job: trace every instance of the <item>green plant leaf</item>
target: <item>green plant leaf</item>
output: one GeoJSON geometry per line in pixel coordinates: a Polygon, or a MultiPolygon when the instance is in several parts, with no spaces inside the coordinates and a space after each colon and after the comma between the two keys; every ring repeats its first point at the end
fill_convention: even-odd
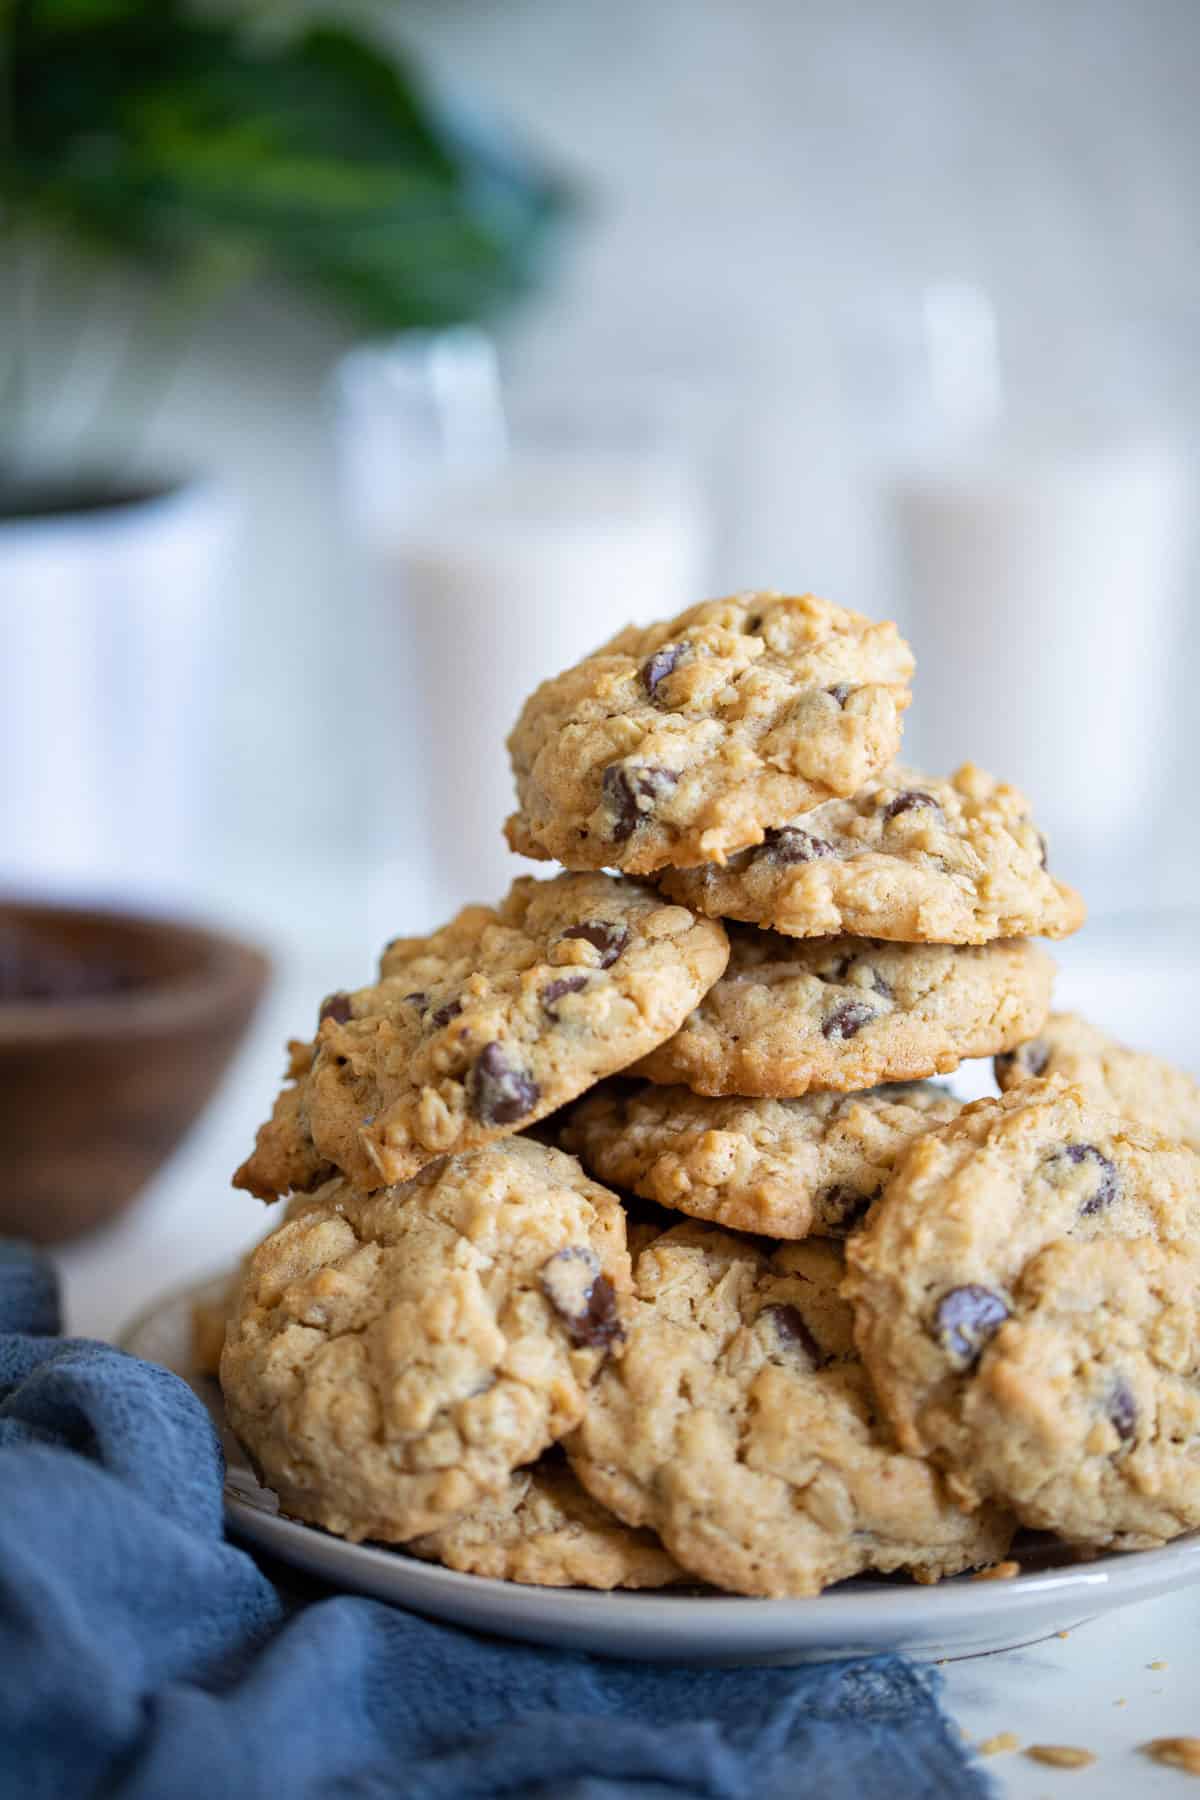
{"type": "Polygon", "coordinates": [[[372,330],[443,324],[484,316],[518,296],[535,280],[569,199],[562,184],[525,161],[455,126],[433,105],[406,63],[337,25],[318,26],[283,44],[265,41],[227,23],[194,19],[174,0],[12,0],[4,19],[11,105],[0,156],[0,198],[21,223],[48,226],[168,276],[213,260],[274,275],[372,330]]]}

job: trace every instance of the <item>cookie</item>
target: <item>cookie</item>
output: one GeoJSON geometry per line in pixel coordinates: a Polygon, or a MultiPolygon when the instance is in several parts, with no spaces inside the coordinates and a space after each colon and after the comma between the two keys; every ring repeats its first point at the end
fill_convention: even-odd
{"type": "Polygon", "coordinates": [[[228,1325],[220,1372],[229,1420],[287,1512],[348,1538],[401,1542],[441,1528],[485,1497],[505,1495],[511,1475],[580,1422],[587,1388],[623,1334],[622,1303],[631,1283],[623,1211],[617,1198],[586,1178],[573,1158],[525,1138],[512,1138],[429,1166],[408,1184],[365,1196],[339,1178],[253,1252],[228,1325]]]}
{"type": "Polygon", "coordinates": [[[465,1573],[541,1586],[602,1589],[662,1587],[688,1578],[650,1531],[630,1529],[586,1493],[567,1465],[546,1457],[530,1469],[516,1471],[501,1495],[483,1499],[441,1530],[411,1541],[405,1548],[417,1556],[465,1573]]]}
{"type": "Polygon", "coordinates": [[[635,1086],[618,1080],[600,1087],[573,1107],[560,1139],[596,1177],[695,1218],[778,1239],[842,1235],[858,1227],[889,1176],[900,1152],[916,1137],[956,1116],[962,1104],[943,1089],[931,1084],[885,1086],[857,1094],[816,1093],[793,1099],[703,1097],[684,1087],[635,1086]]]}
{"type": "Polygon", "coordinates": [[[505,830],[514,851],[577,869],[613,867],[636,873],[714,861],[762,841],[765,831],[835,795],[850,795],[891,761],[899,744],[914,659],[892,623],[880,624],[811,596],[749,593],[696,606],[667,623],[628,628],[581,663],[541,685],[527,702],[508,741],[519,803],[505,830]]]}
{"type": "Polygon", "coordinates": [[[670,1036],[725,967],[729,945],[723,927],[664,900],[647,886],[599,874],[565,874],[548,881],[519,878],[499,907],[470,906],[432,936],[393,940],[382,957],[379,982],[326,1000],[311,1057],[296,1054],[297,1081],[284,1094],[234,1183],[262,1196],[310,1186],[332,1165],[363,1190],[406,1179],[428,1160],[498,1139],[529,1125],[670,1036]]]}
{"type": "Polygon", "coordinates": [[[998,1498],[1028,1524],[1081,1544],[1132,1547],[1162,1542],[1200,1521],[1200,1156],[1143,1128],[1096,1109],[1079,1088],[1034,1081],[997,1100],[980,1101],[905,1152],[867,1225],[848,1245],[847,1294],[855,1307],[857,1343],[903,1449],[941,1462],[965,1504],[998,1498]]]}
{"type": "Polygon", "coordinates": [[[704,1095],[795,1096],[814,1090],[852,1091],[949,1072],[962,1060],[1005,1050],[1040,1029],[1048,1013],[1054,969],[1050,959],[1027,940],[1001,940],[982,946],[909,945],[848,937],[802,941],[759,929],[730,927],[731,955],[727,970],[675,1035],[628,1071],[661,1084],[681,1083],[704,1095]]]}
{"type": "Polygon", "coordinates": [[[949,1499],[940,1476],[928,1463],[893,1450],[883,1431],[865,1372],[853,1349],[851,1313],[838,1292],[843,1270],[840,1246],[813,1238],[766,1255],[749,1240],[690,1222],[665,1233],[639,1255],[635,1270],[636,1293],[623,1357],[602,1371],[566,1451],[584,1487],[630,1525],[655,1529],[679,1564],[700,1578],[736,1592],[769,1596],[806,1595],[863,1570],[909,1569],[929,1580],[1003,1556],[1012,1524],[997,1510],[967,1516],[949,1499]]]}
{"type": "Polygon", "coordinates": [[[290,1192],[301,1193],[315,1191],[338,1172],[327,1159],[319,1155],[313,1143],[304,1106],[306,1084],[313,1060],[313,1045],[300,1039],[288,1043],[288,1061],[284,1085],[275,1101],[271,1117],[257,1130],[254,1152],[235,1172],[232,1184],[269,1203],[290,1192]]]}
{"type": "Polygon", "coordinates": [[[1086,910],[1079,895],[1048,872],[1045,839],[1033,823],[1023,794],[968,764],[946,781],[898,767],[868,781],[850,798],[832,800],[768,832],[760,846],[733,856],[722,866],[663,871],[662,890],[704,914],[751,922],[800,938],[849,933],[896,941],[971,944],[1024,935],[1065,936],[1082,925],[1086,910]]]}
{"type": "Polygon", "coordinates": [[[1000,1088],[1007,1091],[1034,1077],[1062,1079],[1081,1088],[1098,1108],[1118,1114],[1200,1151],[1200,1082],[1162,1058],[1127,1048],[1076,1014],[1052,1014],[1036,1037],[995,1059],[995,1075],[1000,1088]]]}

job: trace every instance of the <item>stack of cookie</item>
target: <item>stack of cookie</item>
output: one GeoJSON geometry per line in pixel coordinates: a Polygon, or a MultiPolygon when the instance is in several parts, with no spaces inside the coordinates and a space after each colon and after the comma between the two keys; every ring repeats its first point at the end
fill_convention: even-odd
{"type": "Polygon", "coordinates": [[[313,1038],[292,1044],[289,1079],[236,1182],[266,1200],[292,1195],[284,1221],[252,1256],[232,1300],[220,1371],[231,1421],[288,1511],[353,1539],[373,1537],[462,1569],[524,1581],[609,1587],[700,1581],[751,1595],[809,1594],[861,1570],[906,1570],[926,1581],[1003,1558],[1019,1522],[1089,1545],[1153,1543],[1200,1523],[1200,1158],[1176,1137],[1200,1143],[1200,1088],[1049,1012],[1052,963],[1030,940],[1076,930],[1083,904],[1047,871],[1046,847],[1020,794],[968,765],[946,780],[895,767],[913,660],[896,630],[811,598],[756,594],[700,606],[665,625],[630,630],[532,695],[510,739],[519,806],[506,828],[513,849],[565,865],[551,880],[519,879],[498,907],[470,906],[440,931],[387,945],[376,983],[325,999],[313,1038]],[[925,1078],[994,1055],[1004,1098],[967,1107],[925,1078]]]}

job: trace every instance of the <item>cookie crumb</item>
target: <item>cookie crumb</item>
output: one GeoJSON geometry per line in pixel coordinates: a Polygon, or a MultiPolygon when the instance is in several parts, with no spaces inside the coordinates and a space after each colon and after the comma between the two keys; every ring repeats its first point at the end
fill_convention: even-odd
{"type": "Polygon", "coordinates": [[[1080,1768],[1088,1766],[1097,1760],[1094,1753],[1084,1748],[1066,1745],[1045,1744],[1029,1746],[1024,1753],[1029,1757],[1041,1763],[1062,1768],[1080,1768]]]}
{"type": "Polygon", "coordinates": [[[1014,1751],[1020,1747],[1020,1740],[1012,1731],[1006,1731],[994,1735],[980,1742],[976,1747],[980,1755],[989,1756],[1014,1751]]]}
{"type": "Polygon", "coordinates": [[[1192,1775],[1200,1776],[1200,1736],[1180,1736],[1155,1739],[1140,1746],[1141,1750],[1152,1759],[1192,1775]]]}
{"type": "Polygon", "coordinates": [[[1020,1574],[1021,1566],[1019,1562],[1014,1560],[1005,1560],[989,1566],[976,1572],[970,1579],[977,1581],[1006,1580],[1015,1578],[1020,1574]]]}
{"type": "Polygon", "coordinates": [[[1122,1707],[1127,1704],[1127,1700],[1123,1697],[1115,1700],[1112,1704],[1116,1707],[1122,1707]]]}
{"type": "Polygon", "coordinates": [[[1068,1639],[1071,1635],[1069,1630],[1060,1630],[1055,1635],[1060,1639],[1068,1639]]]}
{"type": "Polygon", "coordinates": [[[1169,1665],[1166,1660],[1156,1660],[1151,1662],[1147,1665],[1150,1670],[1161,1670],[1166,1669],[1169,1665]]]}

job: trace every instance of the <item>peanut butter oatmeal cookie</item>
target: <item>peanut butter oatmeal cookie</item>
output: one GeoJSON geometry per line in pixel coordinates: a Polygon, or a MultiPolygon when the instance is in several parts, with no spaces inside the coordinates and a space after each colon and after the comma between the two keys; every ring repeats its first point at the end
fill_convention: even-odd
{"type": "Polygon", "coordinates": [[[1009,1544],[1013,1523],[997,1509],[967,1515],[951,1500],[935,1468],[891,1446],[853,1342],[851,1313],[840,1297],[841,1247],[818,1238],[785,1246],[769,1257],[748,1240],[690,1222],[660,1236],[636,1259],[636,1294],[624,1356],[603,1371],[566,1450],[584,1486],[631,1526],[654,1528],[678,1562],[702,1579],[736,1592],[774,1596],[811,1594],[858,1571],[910,1569],[926,1580],[1000,1559],[1009,1544]]]}
{"type": "Polygon", "coordinates": [[[902,1448],[938,1461],[965,1504],[998,1498],[1027,1524],[1084,1544],[1129,1548],[1155,1544],[1200,1524],[1200,1156],[1093,1105],[1079,1088],[1032,1081],[999,1100],[981,1100],[906,1151],[865,1228],[849,1242],[846,1293],[854,1305],[857,1342],[902,1448]]]}
{"type": "Polygon", "coordinates": [[[220,1374],[230,1423],[288,1512],[347,1538],[401,1542],[445,1527],[479,1501],[509,1492],[510,1476],[579,1423],[588,1387],[622,1337],[630,1279],[623,1209],[613,1194],[586,1178],[573,1158],[524,1138],[513,1138],[428,1166],[410,1183],[366,1196],[338,1178],[263,1243],[251,1257],[227,1329],[220,1374]]]}
{"type": "Polygon", "coordinates": [[[851,795],[890,761],[898,748],[914,660],[893,623],[880,624],[811,596],[749,593],[696,606],[667,623],[628,628],[581,663],[542,684],[526,703],[509,742],[519,804],[505,828],[513,850],[578,869],[613,867],[637,874],[717,860],[761,841],[766,831],[836,795],[851,795]]]}

